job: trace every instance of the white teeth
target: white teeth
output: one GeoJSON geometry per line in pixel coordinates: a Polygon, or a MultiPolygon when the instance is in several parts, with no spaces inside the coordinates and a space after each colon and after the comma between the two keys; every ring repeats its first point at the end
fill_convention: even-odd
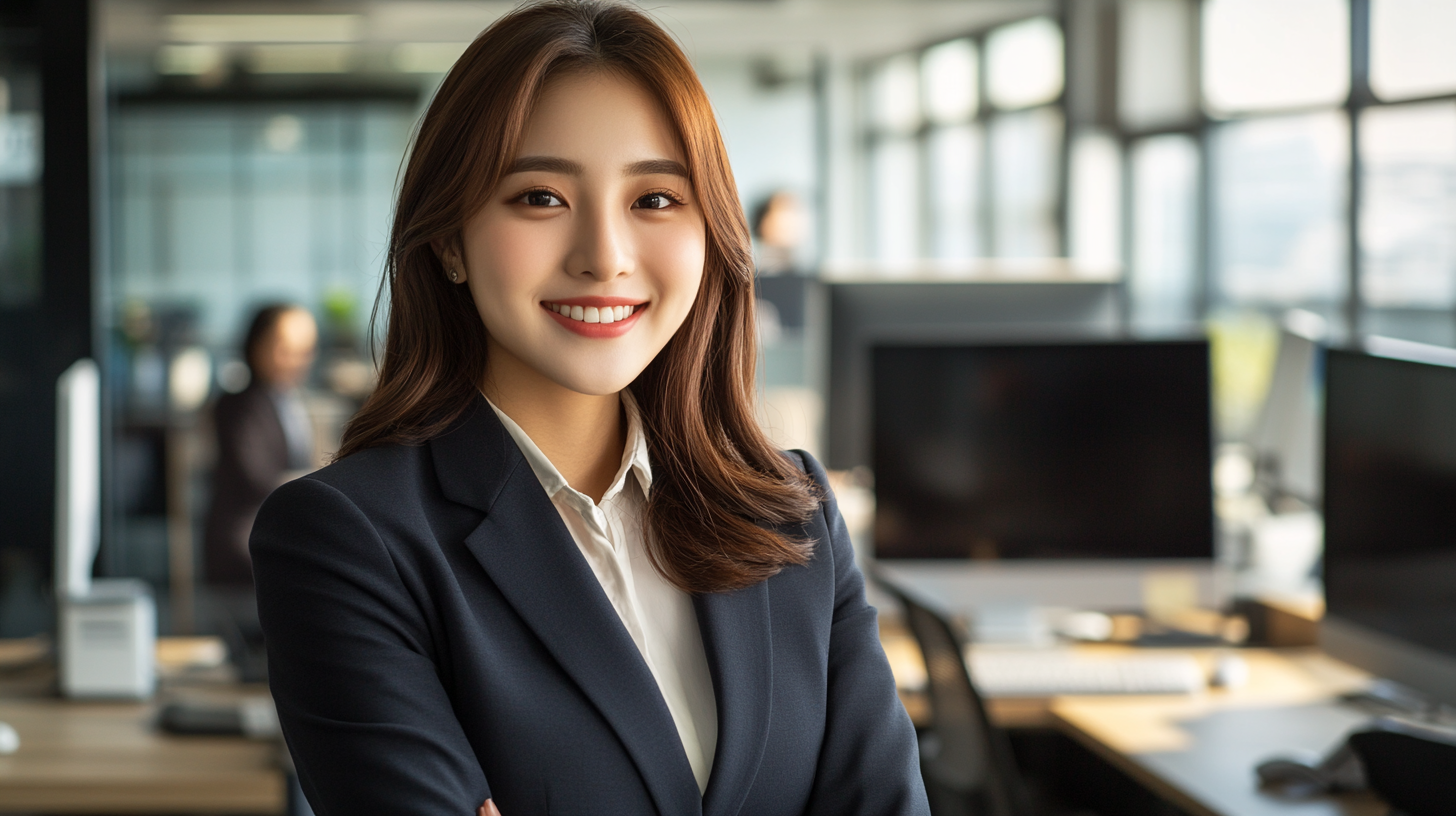
{"type": "Polygon", "coordinates": [[[607,324],[623,320],[632,315],[636,308],[630,305],[624,306],[601,307],[587,306],[570,306],[563,304],[545,303],[546,308],[571,319],[587,323],[600,323],[607,324]]]}

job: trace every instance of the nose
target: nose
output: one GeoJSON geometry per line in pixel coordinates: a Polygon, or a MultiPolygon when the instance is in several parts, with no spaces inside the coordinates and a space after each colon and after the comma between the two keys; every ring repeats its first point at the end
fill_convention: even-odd
{"type": "Polygon", "coordinates": [[[622,275],[630,275],[633,270],[632,242],[625,214],[618,213],[608,206],[597,205],[584,207],[573,236],[573,244],[567,260],[567,271],[574,276],[589,276],[604,283],[622,275]]]}

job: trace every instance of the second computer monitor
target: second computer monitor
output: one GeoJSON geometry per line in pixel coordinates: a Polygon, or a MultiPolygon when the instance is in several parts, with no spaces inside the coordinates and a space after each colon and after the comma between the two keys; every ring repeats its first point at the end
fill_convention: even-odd
{"type": "Polygon", "coordinates": [[[1208,344],[1203,341],[1178,341],[875,348],[873,364],[873,450],[877,505],[874,547],[879,558],[1004,560],[1047,559],[1211,559],[1214,551],[1208,344]]]}
{"type": "Polygon", "coordinates": [[[1321,644],[1328,652],[1384,678],[1400,682],[1448,705],[1456,705],[1456,354],[1436,348],[1452,360],[1443,365],[1337,350],[1329,351],[1325,415],[1325,529],[1324,574],[1326,614],[1321,624],[1321,644]]]}

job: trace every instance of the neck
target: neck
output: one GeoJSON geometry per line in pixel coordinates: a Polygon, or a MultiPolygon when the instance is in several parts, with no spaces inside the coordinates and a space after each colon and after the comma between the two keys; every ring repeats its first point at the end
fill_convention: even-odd
{"type": "Polygon", "coordinates": [[[522,372],[514,369],[525,366],[492,348],[490,369],[482,382],[481,390],[497,407],[521,427],[572,488],[599,502],[619,470],[626,443],[626,424],[623,418],[619,394],[589,395],[569,390],[532,371],[522,372]]]}

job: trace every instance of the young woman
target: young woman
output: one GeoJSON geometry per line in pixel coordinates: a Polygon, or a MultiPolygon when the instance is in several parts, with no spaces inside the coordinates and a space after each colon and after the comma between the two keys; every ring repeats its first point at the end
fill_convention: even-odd
{"type": "Polygon", "coordinates": [[[467,814],[925,814],[913,730],[897,699],[844,526],[814,459],[772,450],[752,419],[754,346],[749,238],[721,140],[705,95],[683,53],[657,25],[628,6],[568,0],[517,9],[482,33],[447,77],[421,123],[400,188],[386,287],[389,320],[378,390],[350,425],[336,464],[275,491],[260,514],[251,540],[260,609],[270,655],[270,683],[304,790],[318,814],[467,814]]]}

